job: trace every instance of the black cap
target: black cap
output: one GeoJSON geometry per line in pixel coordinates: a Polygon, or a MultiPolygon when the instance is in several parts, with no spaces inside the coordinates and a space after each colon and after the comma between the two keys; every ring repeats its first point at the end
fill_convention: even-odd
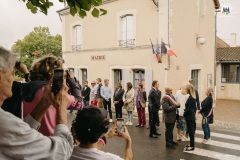
{"type": "Polygon", "coordinates": [[[103,116],[103,117],[107,117],[107,113],[108,114],[106,110],[95,106],[86,106],[82,108],[84,109],[91,108],[95,108],[101,111],[101,112],[103,116]]]}

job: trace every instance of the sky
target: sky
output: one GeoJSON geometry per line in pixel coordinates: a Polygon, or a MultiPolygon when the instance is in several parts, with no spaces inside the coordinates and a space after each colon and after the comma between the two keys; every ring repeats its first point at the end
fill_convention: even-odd
{"type": "Polygon", "coordinates": [[[64,8],[64,5],[57,0],[53,0],[54,4],[54,6],[52,6],[48,12],[49,12],[47,16],[41,12],[35,13],[37,14],[32,14],[30,10],[28,10],[24,2],[20,2],[19,0],[1,0],[0,13],[0,45],[8,49],[11,49],[12,45],[19,39],[23,39],[25,35],[26,35],[32,31],[35,26],[38,26],[49,27],[51,35],[61,34],[61,22],[59,17],[56,11],[60,9],[64,8]]]}
{"type": "Polygon", "coordinates": [[[240,45],[240,0],[219,0],[221,6],[229,6],[230,8],[230,13],[229,15],[225,15],[221,13],[217,13],[217,35],[222,39],[229,44],[230,42],[230,34],[232,33],[236,33],[237,35],[237,45],[240,45]]]}
{"type": "MultiPolygon", "coordinates": [[[[54,2],[54,6],[50,9],[47,16],[40,12],[36,14],[32,14],[31,11],[26,8],[26,5],[18,0],[1,0],[0,13],[0,45],[6,47],[4,48],[10,49],[13,44],[19,39],[23,39],[25,35],[32,31],[35,26],[44,26],[49,27],[51,34],[55,35],[56,34],[61,34],[61,22],[59,17],[56,11],[63,8],[65,6],[57,0],[51,0],[54,2]]],[[[217,35],[221,38],[228,43],[230,42],[230,33],[237,33],[237,44],[240,45],[240,0],[219,0],[222,6],[226,5],[231,8],[231,12],[228,16],[218,12],[217,19],[217,35]]]]}

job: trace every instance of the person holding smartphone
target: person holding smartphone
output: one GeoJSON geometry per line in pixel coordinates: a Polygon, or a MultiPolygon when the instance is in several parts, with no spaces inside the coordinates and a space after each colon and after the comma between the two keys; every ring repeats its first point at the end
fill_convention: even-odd
{"type": "Polygon", "coordinates": [[[117,129],[117,122],[116,120],[112,128],[108,131],[109,121],[106,117],[108,112],[104,109],[92,106],[88,107],[84,107],[82,111],[78,111],[77,116],[72,125],[72,133],[76,142],[80,142],[75,146],[70,160],[77,160],[90,159],[103,160],[107,159],[116,160],[132,160],[133,158],[132,143],[131,138],[126,127],[121,131],[117,129]],[[108,139],[115,137],[120,137],[125,140],[126,143],[124,151],[123,158],[117,155],[110,153],[105,152],[100,150],[102,148],[106,145],[108,139]],[[104,137],[101,136],[104,135],[104,137]]]}
{"type": "MultiPolygon", "coordinates": [[[[68,103],[66,108],[71,109],[81,109],[82,105],[81,90],[76,85],[74,78],[74,73],[71,71],[68,72],[69,76],[66,75],[63,70],[63,61],[57,57],[53,56],[44,56],[34,61],[30,70],[30,81],[22,85],[23,110],[23,114],[24,118],[34,109],[43,95],[44,90],[44,86],[52,79],[54,79],[54,72],[57,80],[58,79],[62,81],[66,76],[66,81],[69,88],[69,92],[68,96],[68,103]],[[60,69],[58,73],[54,71],[60,69]]],[[[56,120],[57,112],[53,105],[48,105],[48,109],[41,122],[41,125],[38,131],[46,136],[54,136],[54,129],[56,125],[56,120]]],[[[56,95],[60,87],[55,91],[56,95]]]]}

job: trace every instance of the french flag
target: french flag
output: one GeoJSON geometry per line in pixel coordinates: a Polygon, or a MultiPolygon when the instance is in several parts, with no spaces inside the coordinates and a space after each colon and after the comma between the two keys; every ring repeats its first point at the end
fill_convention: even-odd
{"type": "Polygon", "coordinates": [[[163,52],[170,54],[168,55],[173,56],[177,57],[177,56],[173,51],[172,49],[168,47],[168,45],[163,42],[162,43],[161,47],[162,49],[161,48],[163,54],[163,52]]]}

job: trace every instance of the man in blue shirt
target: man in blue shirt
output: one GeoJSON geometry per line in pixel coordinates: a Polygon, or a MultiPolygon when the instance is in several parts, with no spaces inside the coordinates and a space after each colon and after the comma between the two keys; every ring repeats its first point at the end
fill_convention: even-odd
{"type": "Polygon", "coordinates": [[[107,79],[104,80],[104,85],[101,87],[100,92],[103,99],[103,104],[105,109],[109,111],[109,115],[110,119],[109,122],[113,122],[112,117],[111,102],[112,93],[111,88],[109,85],[109,80],[107,79]]]}

